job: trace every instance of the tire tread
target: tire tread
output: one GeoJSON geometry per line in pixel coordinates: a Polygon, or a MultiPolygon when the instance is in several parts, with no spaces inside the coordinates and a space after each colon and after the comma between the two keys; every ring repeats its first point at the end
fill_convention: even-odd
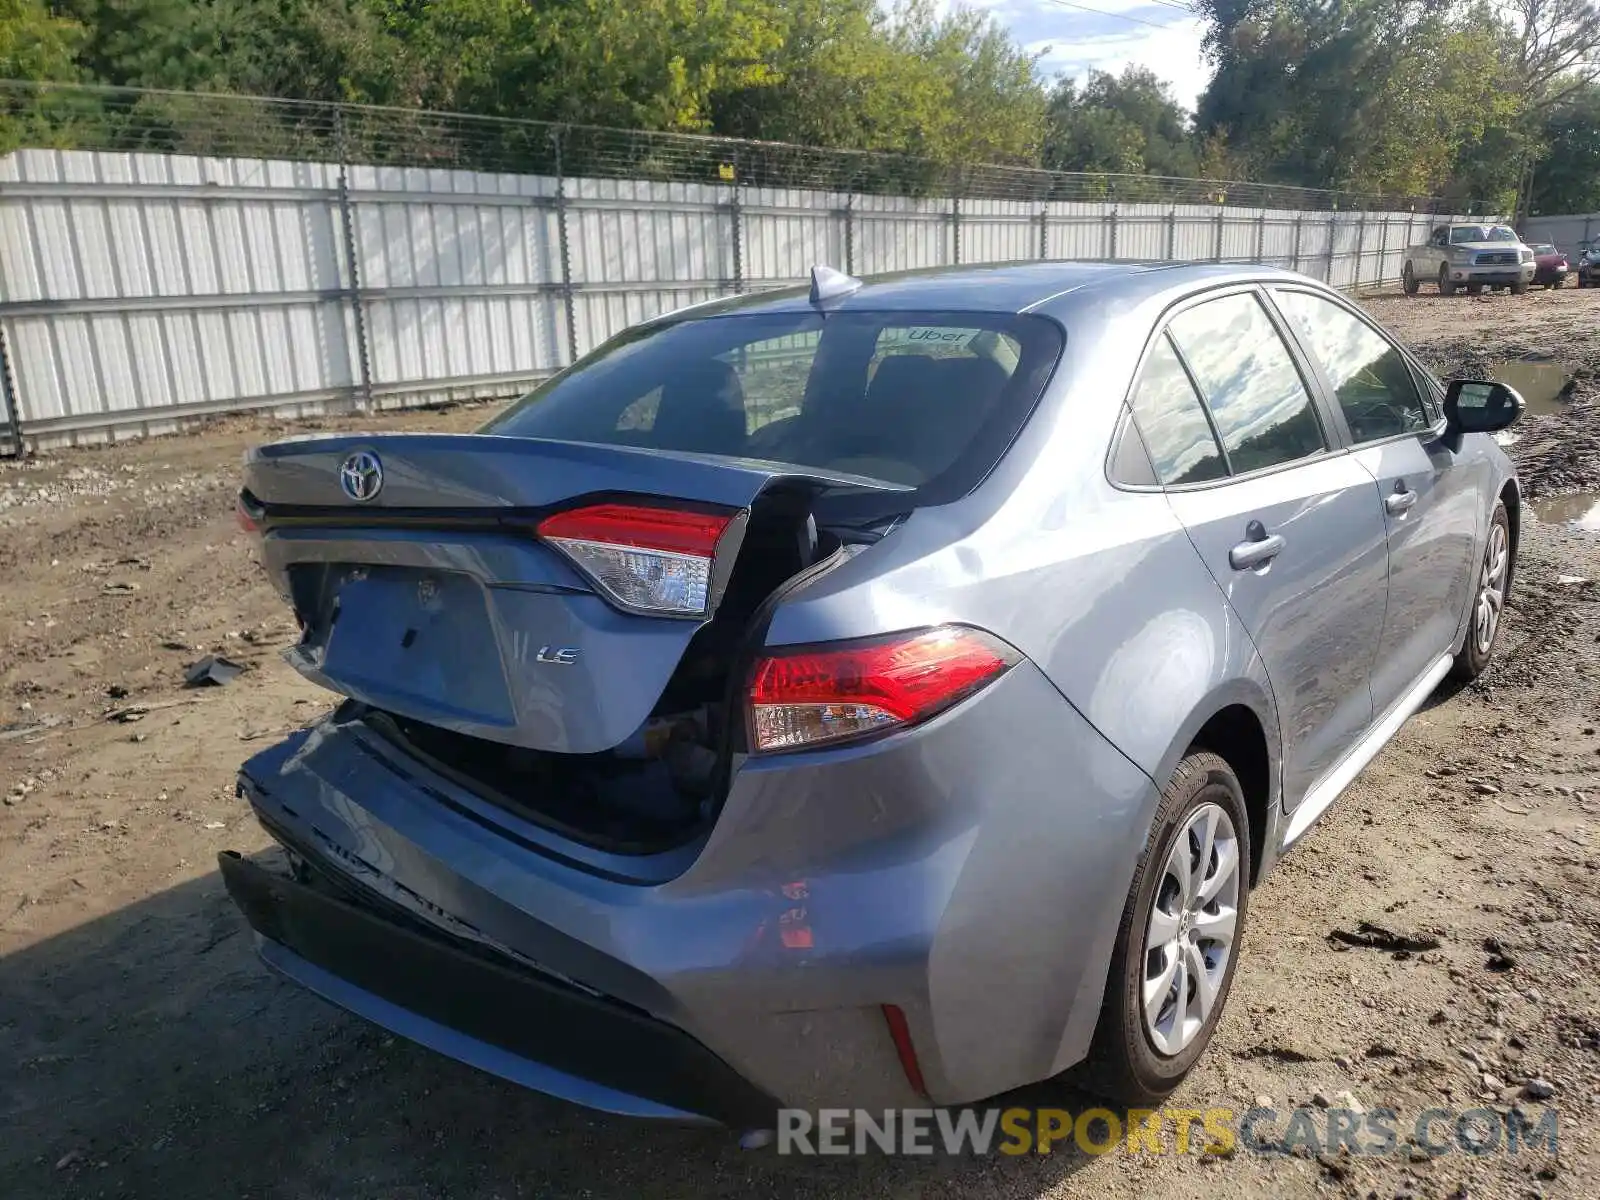
{"type": "Polygon", "coordinates": [[[1159,1104],[1180,1084],[1187,1068],[1165,1088],[1154,1088],[1136,1076],[1131,1063],[1134,1049],[1129,1040],[1144,1037],[1142,1026],[1127,1027],[1121,1008],[1128,954],[1140,952],[1143,940],[1139,897],[1152,854],[1163,845],[1166,833],[1180,822],[1196,795],[1210,783],[1221,781],[1232,791],[1237,812],[1231,813],[1241,848],[1241,885],[1229,988],[1225,990],[1211,1029],[1202,1032],[1195,1057],[1204,1050],[1231,990],[1231,974],[1237,964],[1248,907],[1251,832],[1238,775],[1223,757],[1201,747],[1194,747],[1178,764],[1164,789],[1152,822],[1151,835],[1131,881],[1119,926],[1102,1008],[1090,1054],[1077,1070],[1077,1082],[1090,1092],[1114,1102],[1135,1106],[1159,1104]]]}

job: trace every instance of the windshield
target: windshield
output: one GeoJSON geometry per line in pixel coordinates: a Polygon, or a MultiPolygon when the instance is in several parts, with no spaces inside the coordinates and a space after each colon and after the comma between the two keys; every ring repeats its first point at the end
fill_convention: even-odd
{"type": "Polygon", "coordinates": [[[1450,243],[1455,245],[1480,242],[1517,242],[1517,236],[1513,230],[1504,226],[1473,225],[1453,227],[1450,231],[1450,243]]]}
{"type": "Polygon", "coordinates": [[[1551,244],[1537,244],[1532,247],[1537,256],[1546,256],[1558,253],[1555,247],[1551,244]]]}
{"type": "Polygon", "coordinates": [[[627,331],[511,407],[483,432],[756,459],[875,478],[915,488],[963,495],[996,463],[1033,408],[1062,349],[1063,333],[1053,322],[1038,316],[961,312],[819,313],[811,311],[722,315],[627,331]]]}

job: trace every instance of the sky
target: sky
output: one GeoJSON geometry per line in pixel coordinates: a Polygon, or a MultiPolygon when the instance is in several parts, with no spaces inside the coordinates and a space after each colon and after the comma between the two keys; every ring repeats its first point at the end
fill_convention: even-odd
{"type": "Polygon", "coordinates": [[[1182,0],[1072,0],[1111,16],[1088,12],[1055,0],[941,0],[941,8],[947,10],[963,5],[987,11],[1028,51],[1043,54],[1038,67],[1047,79],[1063,73],[1081,80],[1091,68],[1116,73],[1132,62],[1149,68],[1171,85],[1173,97],[1191,112],[1210,74],[1199,53],[1204,23],[1174,6],[1182,0]]]}

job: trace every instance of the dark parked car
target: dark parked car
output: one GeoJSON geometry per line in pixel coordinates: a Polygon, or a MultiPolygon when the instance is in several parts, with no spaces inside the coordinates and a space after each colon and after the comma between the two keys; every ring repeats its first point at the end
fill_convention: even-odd
{"type": "Polygon", "coordinates": [[[222,874],[272,968],[383,1027],[520,1084],[613,1112],[773,1129],[776,1105],[870,1107],[972,1102],[1087,1062],[1086,1082],[1121,1103],[1154,1103],[1172,1092],[1204,1049],[1226,1003],[1254,888],[1450,673],[1469,680],[1488,666],[1513,574],[1521,496],[1512,464],[1494,438],[1524,407],[1502,383],[1439,380],[1345,297],[1305,277],[1259,266],[1053,263],[919,273],[864,283],[819,269],[816,287],[719,301],[630,328],[472,434],[353,434],[282,441],[250,453],[238,508],[302,631],[288,661],[347,699],[336,711],[244,764],[239,789],[290,864],[223,855],[222,874]]]}
{"type": "Polygon", "coordinates": [[[1536,269],[1533,283],[1549,288],[1558,288],[1565,285],[1570,271],[1568,256],[1549,243],[1533,243],[1536,269]]]}
{"type": "Polygon", "coordinates": [[[1593,287],[1600,282],[1600,245],[1591,245],[1580,253],[1576,267],[1576,273],[1579,287],[1593,287]]]}

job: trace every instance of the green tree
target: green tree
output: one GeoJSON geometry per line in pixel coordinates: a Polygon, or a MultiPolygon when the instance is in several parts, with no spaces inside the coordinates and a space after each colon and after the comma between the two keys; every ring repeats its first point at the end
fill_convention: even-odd
{"type": "Polygon", "coordinates": [[[1148,69],[1130,64],[1119,76],[1092,70],[1081,92],[1071,78],[1062,78],[1056,84],[1049,101],[1043,159],[1045,166],[1063,170],[1141,173],[1184,177],[1197,173],[1197,150],[1187,114],[1171,95],[1168,85],[1148,69]]]}
{"type": "MultiPolygon", "coordinates": [[[[45,82],[71,81],[79,75],[75,56],[87,33],[81,25],[69,18],[56,15],[40,0],[0,0],[0,79],[45,82]]],[[[49,93],[34,94],[0,90],[0,155],[22,145],[41,143],[65,144],[55,133],[77,119],[83,107],[81,99],[49,93]]]]}
{"type": "Polygon", "coordinates": [[[884,12],[870,0],[801,0],[781,8],[778,41],[758,82],[725,91],[714,104],[716,132],[779,141],[925,155],[940,162],[1037,163],[1044,122],[1044,96],[1031,55],[1023,53],[985,13],[960,9],[942,16],[925,0],[884,12]]]}
{"type": "Polygon", "coordinates": [[[1501,194],[1514,184],[1516,160],[1477,154],[1480,145],[1513,142],[1524,108],[1511,71],[1512,31],[1487,6],[1451,7],[1426,0],[1199,0],[1212,22],[1205,44],[1217,71],[1200,103],[1197,122],[1202,132],[1227,129],[1233,151],[1253,178],[1290,184],[1396,195],[1423,195],[1457,187],[1464,175],[1485,192],[1501,194]]]}
{"type": "Polygon", "coordinates": [[[1569,94],[1546,115],[1542,123],[1543,142],[1548,152],[1534,172],[1529,210],[1535,214],[1586,213],[1600,211],[1600,86],[1591,84],[1569,94]]]}
{"type": "Polygon", "coordinates": [[[58,15],[42,0],[0,0],[0,78],[33,81],[51,81],[70,80],[78,74],[75,56],[86,32],[80,24],[68,17],[58,15]]]}

